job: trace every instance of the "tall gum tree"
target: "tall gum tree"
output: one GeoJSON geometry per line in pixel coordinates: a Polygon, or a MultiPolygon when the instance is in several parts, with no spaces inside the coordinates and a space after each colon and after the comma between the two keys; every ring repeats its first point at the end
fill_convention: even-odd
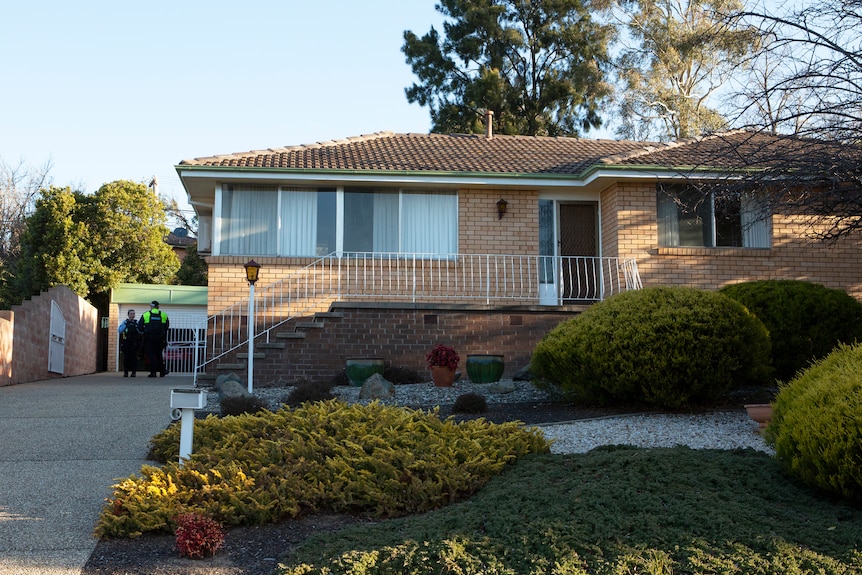
{"type": "Polygon", "coordinates": [[[676,140],[696,136],[726,128],[727,122],[717,108],[717,93],[748,59],[759,43],[760,32],[752,26],[741,26],[726,17],[743,6],[739,0],[624,0],[612,7],[612,11],[624,25],[627,40],[617,60],[617,68],[622,87],[619,99],[620,125],[617,130],[618,135],[632,139],[676,140]]]}
{"type": "Polygon", "coordinates": [[[408,101],[429,107],[433,132],[477,133],[482,131],[486,110],[492,111],[495,131],[507,134],[574,136],[601,126],[600,107],[613,90],[604,78],[610,62],[608,47],[615,29],[594,19],[588,0],[441,0],[435,8],[448,19],[443,24],[443,36],[433,27],[422,37],[405,30],[402,50],[418,81],[405,90],[408,101]]]}

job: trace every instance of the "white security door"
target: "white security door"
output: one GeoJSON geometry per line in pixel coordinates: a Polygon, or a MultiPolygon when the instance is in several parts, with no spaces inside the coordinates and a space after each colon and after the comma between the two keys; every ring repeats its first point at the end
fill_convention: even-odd
{"type": "Polygon", "coordinates": [[[48,371],[52,373],[64,374],[64,368],[65,329],[66,323],[62,311],[55,301],[51,301],[50,328],[49,352],[48,357],[48,371]]]}

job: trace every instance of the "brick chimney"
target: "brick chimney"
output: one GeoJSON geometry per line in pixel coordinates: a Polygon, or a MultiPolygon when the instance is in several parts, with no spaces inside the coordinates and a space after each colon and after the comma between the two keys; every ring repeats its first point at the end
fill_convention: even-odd
{"type": "Polygon", "coordinates": [[[486,112],[486,138],[489,140],[493,138],[493,126],[492,124],[494,112],[489,109],[486,112]]]}

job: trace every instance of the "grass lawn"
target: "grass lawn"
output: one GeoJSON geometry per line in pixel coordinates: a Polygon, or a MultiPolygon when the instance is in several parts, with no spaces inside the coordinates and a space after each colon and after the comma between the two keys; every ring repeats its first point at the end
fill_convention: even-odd
{"type": "Polygon", "coordinates": [[[522,458],[466,501],[423,514],[362,525],[312,539],[282,560],[281,574],[559,574],[622,575],[645,574],[862,574],[862,510],[819,496],[788,478],[771,456],[751,450],[693,450],[686,448],[650,449],[607,447],[576,455],[532,455],[522,458]]]}

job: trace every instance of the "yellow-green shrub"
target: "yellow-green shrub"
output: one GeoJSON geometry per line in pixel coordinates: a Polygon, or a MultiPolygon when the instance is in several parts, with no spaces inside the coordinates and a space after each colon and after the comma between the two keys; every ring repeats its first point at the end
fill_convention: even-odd
{"type": "Polygon", "coordinates": [[[857,502],[862,502],[862,407],[862,346],[847,346],[843,344],[825,358],[815,363],[781,388],[774,402],[772,420],[766,431],[767,441],[774,446],[777,457],[789,473],[807,484],[857,502]]]}
{"type": "Polygon", "coordinates": [[[161,468],[143,467],[141,477],[132,476],[114,486],[114,495],[103,510],[95,531],[98,537],[136,536],[145,531],[169,531],[172,519],[180,513],[194,510],[227,525],[262,524],[318,510],[367,513],[383,517],[431,510],[470,495],[507,464],[528,453],[548,452],[549,446],[539,430],[525,429],[516,423],[493,424],[480,419],[463,422],[440,419],[437,413],[373,404],[364,406],[335,401],[306,403],[296,409],[198,421],[195,425],[193,455],[180,467],[174,462],[178,459],[179,426],[174,425],[152,438],[152,453],[169,462],[161,468]]]}

